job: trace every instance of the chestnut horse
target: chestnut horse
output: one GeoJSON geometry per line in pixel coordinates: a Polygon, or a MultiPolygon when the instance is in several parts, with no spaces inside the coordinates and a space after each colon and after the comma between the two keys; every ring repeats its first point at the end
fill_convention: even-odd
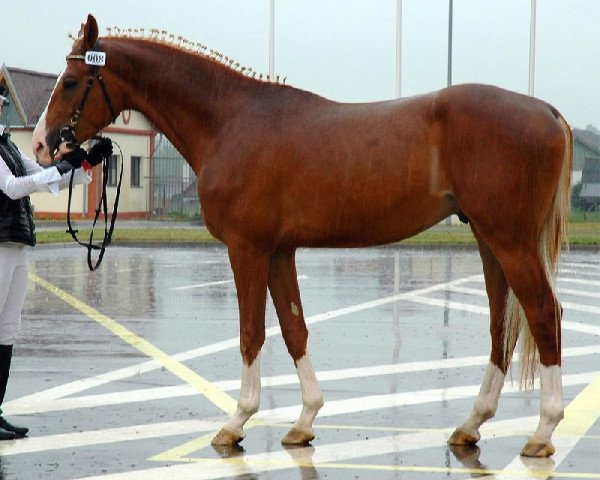
{"type": "Polygon", "coordinates": [[[572,155],[572,131],[555,108],[539,100],[487,85],[460,85],[417,97],[365,104],[337,103],[278,82],[258,80],[233,61],[201,46],[167,41],[155,29],[148,35],[114,34],[98,39],[98,26],[91,14],[74,46],[34,135],[34,152],[47,160],[70,132],[82,143],[108,125],[124,108],[139,111],[163,132],[195,170],[204,221],[211,234],[226,244],[236,284],[239,305],[241,354],[243,361],[241,391],[236,413],[213,439],[213,444],[235,444],[244,438],[243,424],[258,410],[260,394],[260,351],[265,339],[265,309],[267,288],[273,299],[286,345],[297,369],[304,405],[300,416],[282,441],[286,444],[305,444],[314,438],[312,423],[324,401],[307,350],[307,332],[297,280],[295,254],[297,247],[364,247],[398,241],[416,234],[456,213],[469,222],[481,255],[491,314],[491,355],[473,411],[448,440],[461,446],[479,441],[479,427],[494,414],[519,332],[526,339],[520,352],[526,380],[539,370],[541,379],[541,410],[539,426],[521,453],[528,456],[549,456],[555,451],[550,438],[563,413],[561,377],[561,311],[554,284],[568,214],[572,155]]]}

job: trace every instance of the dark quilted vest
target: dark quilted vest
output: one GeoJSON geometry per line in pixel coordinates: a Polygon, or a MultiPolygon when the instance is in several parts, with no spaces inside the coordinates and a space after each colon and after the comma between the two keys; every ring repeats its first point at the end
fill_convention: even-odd
{"type": "MultiPolygon", "coordinates": [[[[31,204],[28,196],[20,199],[14,200],[10,199],[4,192],[0,191],[0,242],[6,242],[8,241],[27,244],[32,246],[36,243],[34,222],[31,204]]],[[[10,139],[4,136],[0,138],[0,155],[11,171],[16,177],[25,176],[26,172],[18,149],[10,139]]]]}

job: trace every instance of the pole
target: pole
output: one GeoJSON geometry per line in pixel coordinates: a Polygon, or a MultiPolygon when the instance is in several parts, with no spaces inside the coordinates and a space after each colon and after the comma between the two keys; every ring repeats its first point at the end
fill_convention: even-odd
{"type": "Polygon", "coordinates": [[[452,49],[453,31],[453,0],[449,0],[449,12],[448,35],[448,51],[447,62],[448,60],[447,69],[447,85],[448,87],[452,85],[452,53],[453,47],[452,49]]]}
{"type": "Polygon", "coordinates": [[[269,76],[272,81],[274,78],[274,52],[275,18],[275,0],[270,0],[270,17],[269,40],[269,76]]]}
{"type": "Polygon", "coordinates": [[[402,50],[402,0],[397,0],[397,8],[396,31],[396,97],[401,99],[401,84],[402,50]]]}
{"type": "MultiPolygon", "coordinates": [[[[452,84],[452,56],[453,22],[453,0],[449,0],[449,9],[448,32],[448,43],[447,66],[447,87],[450,87],[452,84]]],[[[450,215],[446,220],[447,225],[452,225],[452,218],[450,215]]]]}
{"type": "Polygon", "coordinates": [[[529,63],[529,82],[528,93],[530,96],[534,96],[535,76],[535,51],[536,29],[536,0],[531,0],[530,40],[529,63]]]}

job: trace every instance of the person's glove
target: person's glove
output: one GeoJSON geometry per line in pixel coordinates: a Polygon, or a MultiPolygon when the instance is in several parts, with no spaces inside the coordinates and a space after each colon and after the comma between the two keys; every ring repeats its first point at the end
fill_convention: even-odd
{"type": "Polygon", "coordinates": [[[103,161],[103,159],[107,158],[113,153],[112,141],[106,137],[102,137],[95,142],[89,150],[87,154],[87,163],[92,166],[96,166],[103,161]]]}
{"type": "Polygon", "coordinates": [[[75,149],[64,154],[59,162],[55,164],[55,166],[61,175],[66,173],[73,169],[81,168],[82,161],[86,159],[87,153],[80,147],[75,148],[75,149]]]}

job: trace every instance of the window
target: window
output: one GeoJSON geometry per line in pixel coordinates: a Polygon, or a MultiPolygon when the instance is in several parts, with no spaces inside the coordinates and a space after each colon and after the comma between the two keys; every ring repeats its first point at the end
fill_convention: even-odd
{"type": "Polygon", "coordinates": [[[111,155],[108,159],[108,171],[107,186],[117,186],[117,173],[118,155],[111,155]]]}
{"type": "Polygon", "coordinates": [[[137,156],[131,156],[131,164],[130,187],[141,187],[140,181],[141,161],[141,157],[137,156]]]}

